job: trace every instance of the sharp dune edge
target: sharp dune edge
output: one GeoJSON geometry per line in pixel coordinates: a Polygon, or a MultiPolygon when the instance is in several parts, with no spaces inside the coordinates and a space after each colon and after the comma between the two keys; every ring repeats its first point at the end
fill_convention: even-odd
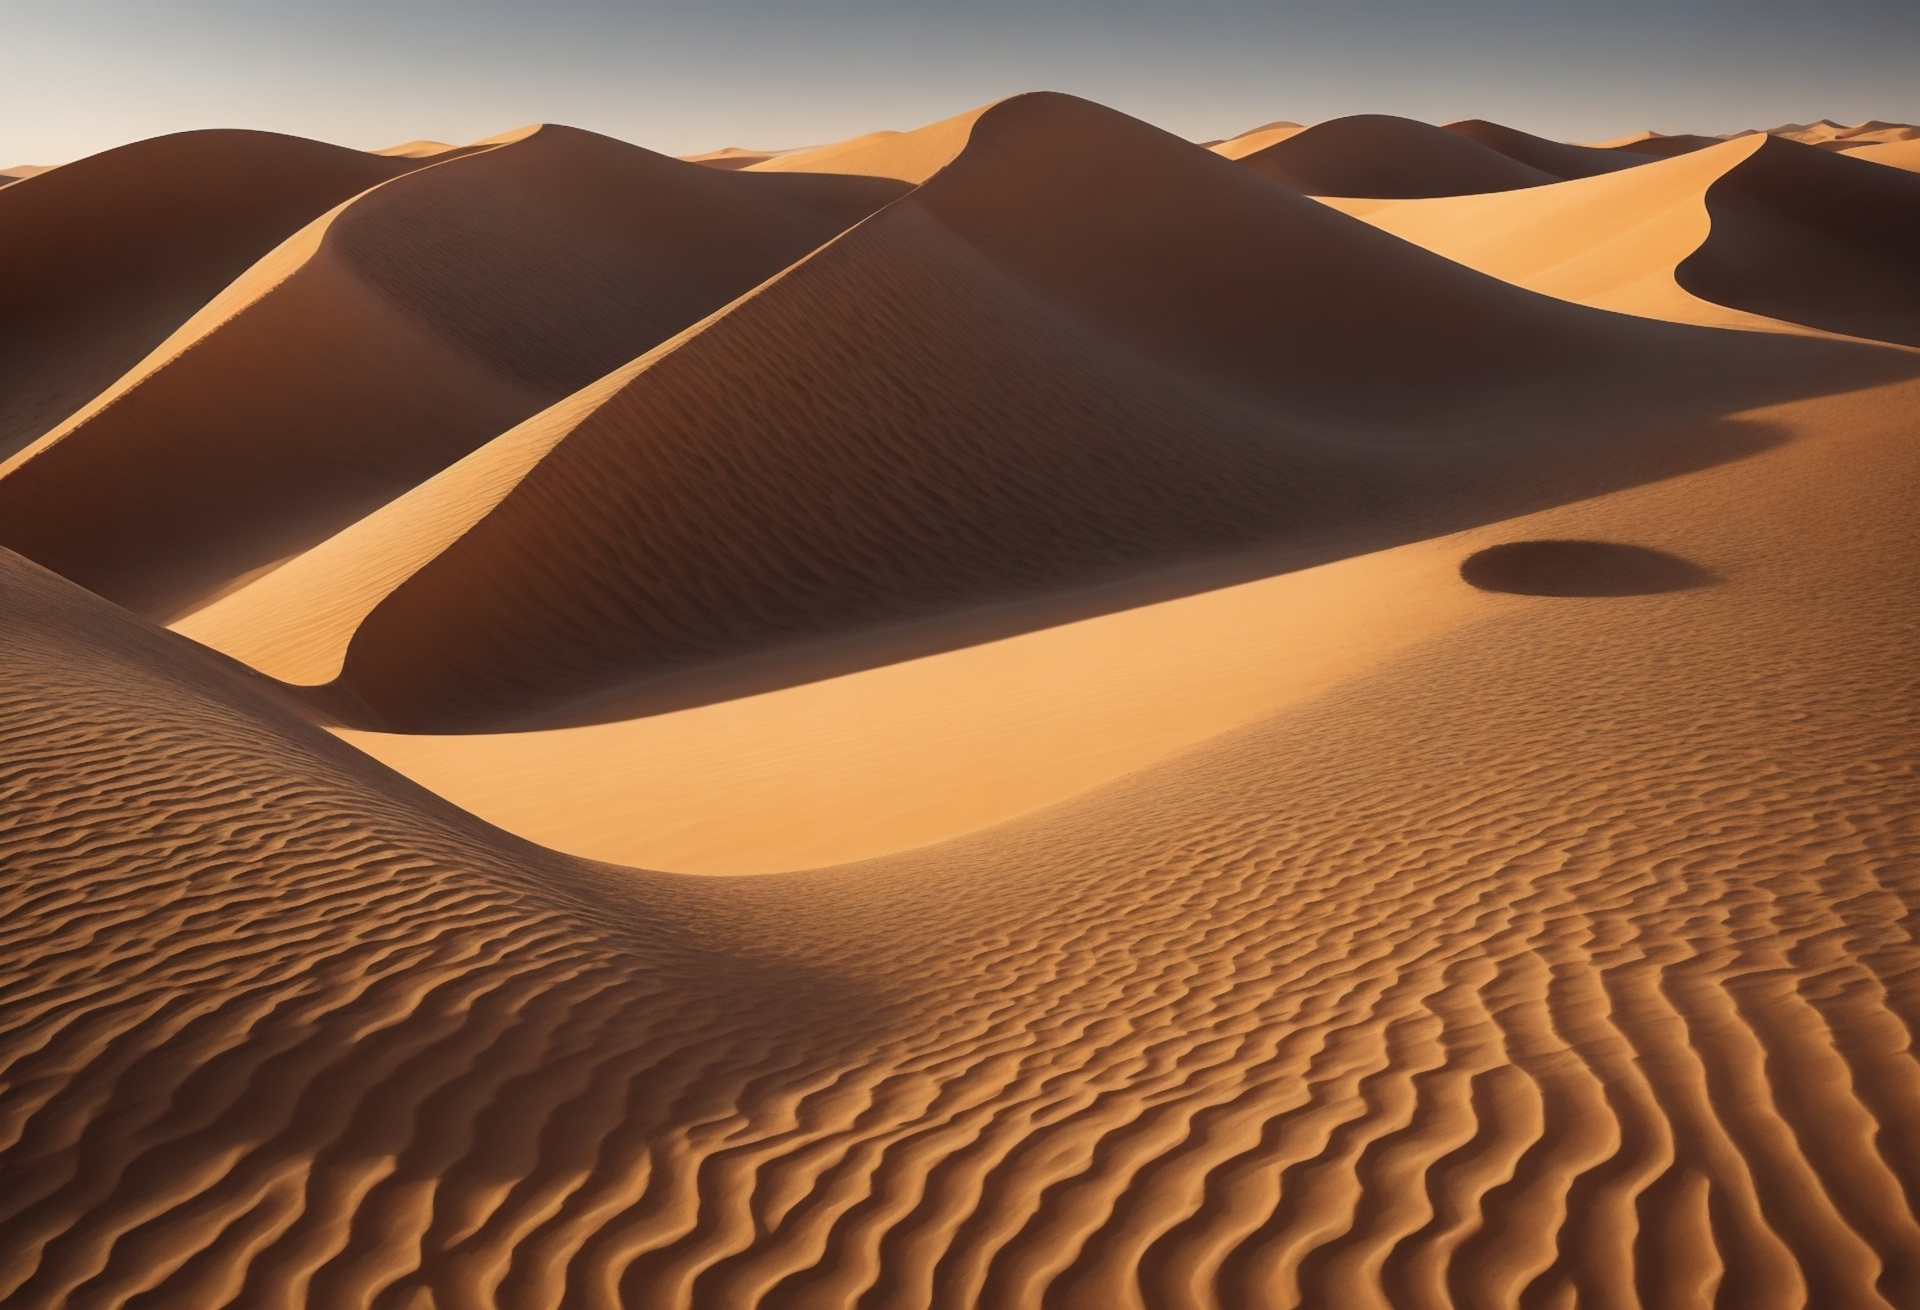
{"type": "Polygon", "coordinates": [[[1574,148],[1477,121],[1441,129],[1372,115],[1199,147],[1072,97],[1037,95],[816,150],[677,161],[566,128],[365,154],[248,133],[159,138],[7,185],[0,210],[73,234],[27,324],[51,378],[1,485],[0,737],[0,1304],[24,1307],[966,1307],[1633,1307],[1894,1310],[1920,1303],[1920,944],[1920,675],[1916,178],[1827,145],[1900,125],[1798,125],[1688,148],[1574,148]],[[140,240],[77,221],[193,148],[215,161],[140,240]],[[1359,199],[1248,163],[1289,143],[1359,199]]]}

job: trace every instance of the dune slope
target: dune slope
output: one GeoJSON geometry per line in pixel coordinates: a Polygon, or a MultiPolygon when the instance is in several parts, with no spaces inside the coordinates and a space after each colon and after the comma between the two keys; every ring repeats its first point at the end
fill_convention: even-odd
{"type": "Polygon", "coordinates": [[[1528,166],[1564,180],[1598,175],[1636,166],[1644,161],[1627,153],[1553,141],[1485,120],[1473,119],[1444,124],[1443,130],[1468,138],[1528,166]]]}
{"type": "Polygon", "coordinates": [[[1469,137],[1412,120],[1386,115],[1357,115],[1317,124],[1255,151],[1237,156],[1242,164],[1293,189],[1312,195],[1395,198],[1473,194],[1539,186],[1557,180],[1560,174],[1527,163],[1469,137]]]}
{"type": "Polygon", "coordinates": [[[0,787],[7,800],[1,953],[0,1296],[18,1307],[139,1300],[168,1305],[804,1307],[1635,1306],[1896,1309],[1920,1298],[1920,1072],[1914,1064],[1919,744],[1911,598],[1920,578],[1913,384],[1768,411],[1794,438],[1760,455],[1507,523],[1508,539],[1600,539],[1663,549],[1713,572],[1714,586],[1633,597],[1501,596],[1497,613],[1337,693],[1065,806],[935,849],[808,875],[686,882],[571,863],[521,846],[422,796],[306,727],[233,672],[48,575],[0,557],[11,622],[0,636],[0,787]]]}
{"type": "Polygon", "coordinates": [[[972,609],[1263,543],[1296,542],[1296,564],[1381,545],[1718,456],[1727,432],[1681,429],[1780,394],[1911,369],[1911,360],[1813,343],[1724,337],[1603,316],[1515,290],[1346,219],[1191,145],[1071,97],[1036,96],[1003,103],[980,118],[964,155],[929,184],[690,334],[534,419],[320,548],[187,620],[181,630],[268,671],[309,684],[334,679],[338,711],[368,727],[474,731],[625,711],[588,707],[594,698],[790,644],[972,609]]]}
{"type": "Polygon", "coordinates": [[[1920,140],[1903,140],[1884,144],[1857,147],[1848,149],[1843,152],[1850,158],[1898,168],[1912,172],[1920,172],[1920,140]]]}
{"type": "Polygon", "coordinates": [[[1518,193],[1415,201],[1331,201],[1327,202],[1415,243],[1532,290],[1607,309],[1678,321],[1777,331],[1793,324],[1911,344],[1917,343],[1914,315],[1920,310],[1920,186],[1902,175],[1873,170],[1801,145],[1755,134],[1622,173],[1518,193]]]}
{"type": "Polygon", "coordinates": [[[413,160],[392,159],[274,133],[212,129],[164,136],[113,149],[11,184],[0,202],[0,285],[6,288],[7,312],[0,328],[0,460],[53,427],[130,368],[254,261],[309,221],[356,193],[417,166],[413,160]]]}
{"type": "Polygon", "coordinates": [[[406,176],[354,199],[289,239],[87,409],[0,467],[0,542],[119,602],[156,616],[174,614],[326,537],[521,420],[720,307],[892,197],[900,186],[857,178],[764,178],[718,173],[574,129],[543,127],[406,176]]]}

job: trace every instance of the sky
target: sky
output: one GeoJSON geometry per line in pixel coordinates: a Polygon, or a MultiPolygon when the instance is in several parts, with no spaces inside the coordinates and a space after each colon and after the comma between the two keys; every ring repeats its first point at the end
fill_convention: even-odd
{"type": "Polygon", "coordinates": [[[1276,118],[1309,123],[1356,112],[1394,113],[1436,122],[1481,116],[1565,140],[1597,140],[1644,129],[1717,133],[1817,118],[1920,120],[1920,0],[1158,0],[255,0],[0,0],[0,165],[60,162],[147,136],[201,127],[252,127],[372,149],[420,137],[460,143],[536,121],[569,123],[674,154],[734,145],[774,149],[830,141],[883,127],[907,129],[1022,90],[1051,89],[1083,95],[1197,140],[1227,136],[1276,118]]]}

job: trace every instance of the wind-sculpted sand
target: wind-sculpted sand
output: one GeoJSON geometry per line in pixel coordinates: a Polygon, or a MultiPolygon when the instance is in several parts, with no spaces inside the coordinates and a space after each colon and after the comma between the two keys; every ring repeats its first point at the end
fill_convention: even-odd
{"type": "Polygon", "coordinates": [[[156,617],[179,613],[330,535],[526,417],[708,314],[893,197],[894,187],[858,179],[763,179],[709,171],[571,128],[530,129],[365,193],[307,226],[245,273],[135,369],[0,470],[0,540],[101,593],[156,617]]]}
{"type": "MultiPolygon", "coordinates": [[[[715,263],[629,356],[567,383],[611,344],[564,259],[484,286],[453,237],[583,213],[560,182],[507,186],[542,137],[614,168],[618,144],[555,130],[492,140],[362,193],[211,299],[178,350],[70,425],[57,450],[274,304],[328,258],[362,280],[347,314],[388,315],[538,400],[424,470],[339,531],[165,629],[41,564],[0,551],[0,1305],[26,1307],[1179,1310],[1612,1307],[1898,1310],[1920,1303],[1920,950],[1919,349],[1830,335],[1920,309],[1900,262],[1907,174],[1765,134],[1519,191],[1331,207],[1211,151],[1068,96],[1026,96],[965,115],[839,175],[716,168],[646,156],[596,244],[555,237],[652,288],[682,260],[660,234],[738,213],[739,292],[715,263]],[[1634,270],[1730,317],[1601,309],[1535,283],[1582,260],[1634,270]],[[1451,207],[1539,264],[1419,248],[1385,219],[1451,207]],[[347,252],[342,221],[381,195],[412,219],[347,252]]],[[[238,423],[178,459],[269,449],[289,484],[303,480],[277,434],[238,423]]],[[[386,428],[388,446],[443,443],[432,425],[386,428]]],[[[249,360],[301,377],[264,333],[249,360]]]]}
{"type": "Polygon", "coordinates": [[[1767,330],[1803,327],[1915,345],[1920,339],[1920,180],[1758,133],[1626,171],[1512,193],[1410,201],[1328,200],[1330,204],[1426,248],[1531,290],[1601,308],[1675,321],[1767,330]]]}
{"type": "Polygon", "coordinates": [[[1462,133],[1445,131],[1413,120],[1386,115],[1361,115],[1328,121],[1290,134],[1255,151],[1232,155],[1243,164],[1291,188],[1312,195],[1395,198],[1473,194],[1535,187],[1561,179],[1561,172],[1545,170],[1462,133]]]}
{"type": "Polygon", "coordinates": [[[6,287],[6,315],[0,326],[0,460],[42,435],[128,370],[259,257],[312,219],[353,195],[415,167],[414,163],[264,132],[200,130],[127,145],[60,168],[34,170],[0,197],[0,286],[6,287]]]}

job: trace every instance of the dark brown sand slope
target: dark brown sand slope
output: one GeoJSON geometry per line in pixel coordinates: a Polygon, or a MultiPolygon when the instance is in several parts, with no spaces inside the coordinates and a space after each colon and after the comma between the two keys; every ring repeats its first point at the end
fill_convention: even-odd
{"type": "Polygon", "coordinates": [[[356,193],[417,166],[417,161],[388,158],[273,133],[217,130],[180,133],[124,146],[11,184],[0,202],[0,286],[5,288],[5,314],[0,323],[0,460],[48,430],[129,369],[251,264],[302,225],[356,193]]]}
{"type": "Polygon", "coordinates": [[[1519,159],[1464,134],[1389,115],[1357,115],[1318,124],[1238,160],[1242,164],[1297,191],[1313,195],[1378,198],[1417,198],[1514,190],[1562,180],[1564,174],[1519,159]]]}
{"type": "Polygon", "coordinates": [[[1621,319],[1522,292],[1376,232],[1146,125],[1066,96],[1032,96],[989,109],[960,158],[930,183],[655,358],[538,419],[513,440],[544,453],[501,500],[499,464],[482,452],[472,466],[477,521],[390,590],[354,632],[339,687],[364,722],[410,731],[529,725],[590,696],[713,659],[1095,581],[1121,572],[1274,541],[1346,553],[1653,476],[1653,462],[1711,458],[1712,432],[1625,449],[1605,439],[1709,420],[1794,388],[1830,389],[1846,376],[1907,374],[1912,358],[1812,341],[1740,336],[1621,319]]]}
{"type": "Polygon", "coordinates": [[[1678,268],[1675,279],[1692,294],[1739,309],[1829,331],[1920,346],[1920,176],[1790,141],[1772,138],[1711,186],[1706,195],[1713,236],[1678,268]]]}
{"type": "Polygon", "coordinates": [[[730,176],[570,128],[543,127],[375,188],[289,240],[208,308],[175,342],[0,472],[0,541],[110,598],[155,616],[171,615],[327,536],[524,418],[679,331],[790,263],[905,188],[873,179],[730,176]]]}
{"type": "Polygon", "coordinates": [[[1920,1067],[1915,1064],[1920,745],[1914,661],[1920,471],[1913,384],[1759,414],[1792,439],[1761,455],[1505,524],[1509,540],[1611,540],[1664,551],[1714,573],[1717,585],[1633,597],[1506,596],[1505,611],[1322,701],[1031,819],[912,855],[812,874],[700,882],[578,866],[521,846],[431,801],[298,721],[232,672],[52,576],[3,560],[0,883],[0,1296],[9,1306],[622,1307],[1635,1307],[1894,1310],[1920,1301],[1920,1067]]]}
{"type": "Polygon", "coordinates": [[[1617,171],[1641,164],[1645,159],[1627,153],[1553,141],[1485,120],[1473,119],[1444,124],[1444,130],[1469,139],[1552,176],[1565,180],[1617,171]]]}

